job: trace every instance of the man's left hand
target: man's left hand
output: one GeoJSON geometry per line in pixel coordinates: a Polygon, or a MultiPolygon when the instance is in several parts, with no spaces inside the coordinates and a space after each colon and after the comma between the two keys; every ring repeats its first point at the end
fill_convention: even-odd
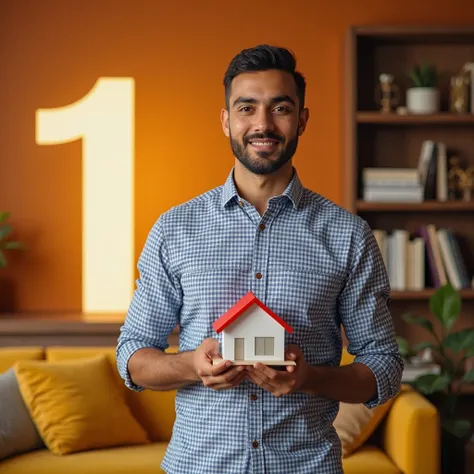
{"type": "Polygon", "coordinates": [[[282,371],[276,370],[264,364],[258,363],[253,366],[246,366],[247,374],[247,378],[257,385],[270,392],[276,397],[280,397],[298,391],[304,384],[309,371],[309,365],[305,362],[303,354],[299,347],[295,345],[289,345],[286,350],[286,360],[295,360],[296,366],[290,365],[286,366],[286,371],[282,371]]]}

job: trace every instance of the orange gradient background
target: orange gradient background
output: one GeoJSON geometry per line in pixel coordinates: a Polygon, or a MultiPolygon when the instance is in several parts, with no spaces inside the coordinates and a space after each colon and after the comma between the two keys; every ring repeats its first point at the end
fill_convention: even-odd
{"type": "Polygon", "coordinates": [[[28,251],[8,254],[9,265],[0,278],[13,282],[16,311],[81,311],[81,142],[46,147],[35,144],[35,109],[63,106],[80,100],[101,76],[132,77],[136,80],[135,231],[135,254],[137,259],[149,230],[160,214],[170,208],[224,182],[233,164],[228,140],[221,131],[219,112],[224,103],[223,76],[229,62],[240,50],[263,42],[288,47],[296,53],[299,68],[308,79],[307,106],[311,109],[308,130],[301,139],[294,161],[304,185],[342,205],[341,157],[342,147],[342,53],[346,30],[352,24],[390,24],[437,25],[472,24],[474,17],[472,0],[386,2],[378,0],[277,1],[273,0],[226,2],[215,0],[152,1],[147,0],[1,0],[0,10],[0,209],[13,212],[10,221],[15,227],[15,236],[27,243],[28,251]]]}

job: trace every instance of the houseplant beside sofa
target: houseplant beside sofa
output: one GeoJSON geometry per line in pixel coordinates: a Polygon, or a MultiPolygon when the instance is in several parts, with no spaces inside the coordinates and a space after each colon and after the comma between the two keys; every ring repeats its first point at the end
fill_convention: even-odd
{"type": "MultiPolygon", "coordinates": [[[[110,473],[117,474],[135,472],[142,474],[162,472],[159,467],[171,435],[174,418],[174,392],[133,392],[125,387],[117,372],[115,362],[115,348],[73,347],[0,348],[0,375],[15,367],[21,389],[21,394],[35,424],[43,435],[45,445],[13,455],[0,461],[1,474],[110,473]],[[66,392],[53,385],[63,383],[75,395],[64,398],[66,392]],[[99,432],[109,428],[107,437],[99,432]],[[110,369],[110,378],[105,367],[104,360],[110,369]],[[96,406],[107,407],[98,411],[96,406]]],[[[393,473],[416,474],[437,474],[439,467],[439,423],[436,409],[423,396],[406,386],[401,392],[386,410],[377,428],[380,440],[377,446],[366,441],[370,433],[352,433],[346,441],[352,443],[351,451],[344,459],[345,474],[378,474],[393,473]]],[[[357,406],[343,406],[349,416],[357,406]]],[[[350,356],[345,352],[343,363],[350,362],[350,356]]]]}

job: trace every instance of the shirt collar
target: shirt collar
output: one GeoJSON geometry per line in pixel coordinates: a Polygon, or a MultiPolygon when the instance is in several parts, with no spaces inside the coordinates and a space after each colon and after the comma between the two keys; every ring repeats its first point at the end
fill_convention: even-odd
{"type": "MultiPolygon", "coordinates": [[[[294,209],[297,209],[301,200],[303,193],[303,187],[295,168],[293,166],[293,175],[291,180],[282,195],[287,197],[292,202],[294,209]]],[[[225,207],[231,200],[236,198],[239,200],[239,196],[235,186],[234,177],[234,167],[233,167],[224,185],[223,184],[221,199],[222,207],[225,207]]]]}

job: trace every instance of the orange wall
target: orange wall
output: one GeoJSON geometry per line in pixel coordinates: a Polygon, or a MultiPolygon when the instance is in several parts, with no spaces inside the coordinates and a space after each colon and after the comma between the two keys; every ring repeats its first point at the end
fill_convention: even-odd
{"type": "Polygon", "coordinates": [[[225,2],[214,0],[161,1],[157,0],[1,0],[0,8],[0,210],[11,210],[18,237],[28,243],[29,251],[9,257],[10,265],[0,276],[14,281],[16,310],[81,310],[81,146],[79,142],[57,146],[39,146],[35,144],[34,115],[36,108],[53,108],[75,102],[86,94],[99,76],[133,76],[136,81],[136,254],[137,258],[148,232],[160,213],[224,181],[233,163],[229,145],[220,128],[219,112],[224,102],[222,78],[229,61],[239,50],[264,42],[287,46],[296,52],[299,67],[308,80],[307,104],[310,110],[309,128],[302,139],[294,162],[305,185],[341,203],[341,53],[345,31],[350,24],[466,24],[474,21],[473,0],[427,1],[334,0],[330,1],[272,0],[225,2]]]}

